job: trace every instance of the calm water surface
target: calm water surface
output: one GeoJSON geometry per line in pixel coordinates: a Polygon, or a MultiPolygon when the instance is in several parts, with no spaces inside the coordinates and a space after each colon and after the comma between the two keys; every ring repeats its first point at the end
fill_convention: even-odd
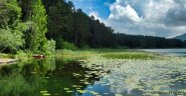
{"type": "MultiPolygon", "coordinates": [[[[104,71],[100,69],[95,68],[101,66],[94,65],[95,69],[90,69],[83,67],[80,63],[76,62],[72,62],[68,63],[60,59],[46,59],[44,60],[32,60],[13,65],[5,66],[0,66],[0,96],[45,96],[49,95],[54,96],[97,96],[101,95],[102,96],[153,96],[152,93],[155,92],[162,92],[166,91],[175,92],[183,92],[186,90],[186,72],[178,68],[186,68],[186,64],[177,66],[163,65],[150,65],[150,64],[146,66],[142,64],[140,66],[145,69],[139,69],[139,67],[134,64],[128,65],[126,69],[129,68],[133,68],[134,71],[125,71],[121,70],[117,71],[104,71]],[[170,74],[165,72],[170,66],[170,69],[175,68],[170,74]],[[144,90],[150,90],[151,95],[148,95],[148,92],[144,92],[144,90]],[[156,91],[154,87],[158,87],[156,91]],[[148,72],[144,71],[147,70],[148,72]]],[[[171,50],[147,50],[153,52],[162,52],[168,53],[171,51],[171,53],[181,54],[185,55],[185,49],[181,50],[175,50],[171,49],[171,50]]],[[[179,96],[174,94],[154,94],[157,96],[179,96]]],[[[124,68],[127,66],[123,64],[120,66],[124,68]]],[[[180,96],[186,96],[186,94],[184,93],[180,96]]]]}
{"type": "Polygon", "coordinates": [[[186,49],[142,49],[143,51],[154,52],[155,52],[167,55],[181,56],[186,56],[186,49]]]}

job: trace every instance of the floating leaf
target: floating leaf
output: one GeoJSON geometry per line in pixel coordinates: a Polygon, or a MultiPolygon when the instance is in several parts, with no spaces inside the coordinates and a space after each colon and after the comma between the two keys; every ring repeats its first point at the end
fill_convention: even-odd
{"type": "Polygon", "coordinates": [[[91,83],[87,82],[84,82],[84,84],[89,85],[91,83]]]}
{"type": "Polygon", "coordinates": [[[121,94],[115,94],[115,96],[124,96],[121,94]]]}
{"type": "Polygon", "coordinates": [[[31,72],[31,74],[37,74],[37,72],[31,72]]]}
{"type": "Polygon", "coordinates": [[[80,90],[82,88],[77,88],[75,89],[80,90]]]}
{"type": "Polygon", "coordinates": [[[47,93],[45,93],[41,95],[45,96],[50,96],[52,94],[47,93]]]}
{"type": "Polygon", "coordinates": [[[72,87],[78,87],[78,85],[72,85],[72,87]]]}
{"type": "Polygon", "coordinates": [[[65,91],[68,93],[72,93],[74,91],[67,90],[69,91],[65,91]]]}
{"type": "Polygon", "coordinates": [[[64,90],[69,90],[71,88],[64,88],[64,90]]]}
{"type": "Polygon", "coordinates": [[[40,93],[47,93],[49,91],[40,91],[40,93]]]}

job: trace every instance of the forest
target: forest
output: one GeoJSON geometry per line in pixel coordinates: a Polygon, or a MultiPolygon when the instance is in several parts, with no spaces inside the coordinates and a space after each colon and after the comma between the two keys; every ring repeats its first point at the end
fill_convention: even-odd
{"type": "Polygon", "coordinates": [[[78,49],[101,48],[181,48],[186,47],[186,41],[183,41],[175,39],[168,39],[161,37],[146,36],[134,35],[127,35],[123,33],[116,33],[112,28],[107,26],[94,18],[94,16],[89,16],[82,11],[82,9],[76,9],[74,5],[71,1],[66,2],[65,0],[1,0],[0,3],[0,52],[9,53],[15,53],[18,51],[22,50],[27,52],[40,53],[50,54],[56,50],[54,49],[69,49],[74,50],[78,49]]]}
{"type": "Polygon", "coordinates": [[[184,44],[186,43],[181,41],[182,40],[174,39],[168,39],[160,37],[147,36],[137,35],[128,35],[121,33],[117,33],[115,34],[114,34],[116,38],[116,41],[119,46],[126,46],[130,48],[181,48],[186,47],[184,44]]]}

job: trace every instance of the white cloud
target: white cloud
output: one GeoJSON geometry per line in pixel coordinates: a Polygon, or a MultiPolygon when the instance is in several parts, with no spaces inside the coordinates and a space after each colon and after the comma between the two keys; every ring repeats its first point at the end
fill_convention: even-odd
{"type": "Polygon", "coordinates": [[[174,36],[182,34],[186,32],[186,0],[116,0],[116,2],[109,6],[110,8],[110,15],[105,22],[106,22],[106,25],[110,26],[114,29],[119,32],[130,34],[150,35],[156,36],[169,37],[174,37],[174,36]]]}
{"type": "Polygon", "coordinates": [[[93,11],[89,13],[89,16],[94,16],[95,21],[96,20],[99,20],[101,22],[106,22],[99,16],[98,12],[94,11],[93,11]]]}
{"type": "Polygon", "coordinates": [[[141,19],[133,8],[129,5],[126,6],[126,7],[119,5],[113,5],[110,7],[111,13],[109,17],[109,19],[116,20],[124,19],[121,21],[127,21],[140,22],[141,20],[141,19]]]}

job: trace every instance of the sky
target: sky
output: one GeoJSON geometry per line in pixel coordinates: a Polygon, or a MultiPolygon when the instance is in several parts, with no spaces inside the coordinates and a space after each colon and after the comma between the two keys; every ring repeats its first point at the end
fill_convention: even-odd
{"type": "Polygon", "coordinates": [[[137,35],[141,35],[156,36],[170,38],[186,33],[186,0],[68,0],[73,2],[76,8],[81,8],[86,14],[90,16],[92,15],[97,19],[109,26],[117,32],[128,34],[137,35]]]}

